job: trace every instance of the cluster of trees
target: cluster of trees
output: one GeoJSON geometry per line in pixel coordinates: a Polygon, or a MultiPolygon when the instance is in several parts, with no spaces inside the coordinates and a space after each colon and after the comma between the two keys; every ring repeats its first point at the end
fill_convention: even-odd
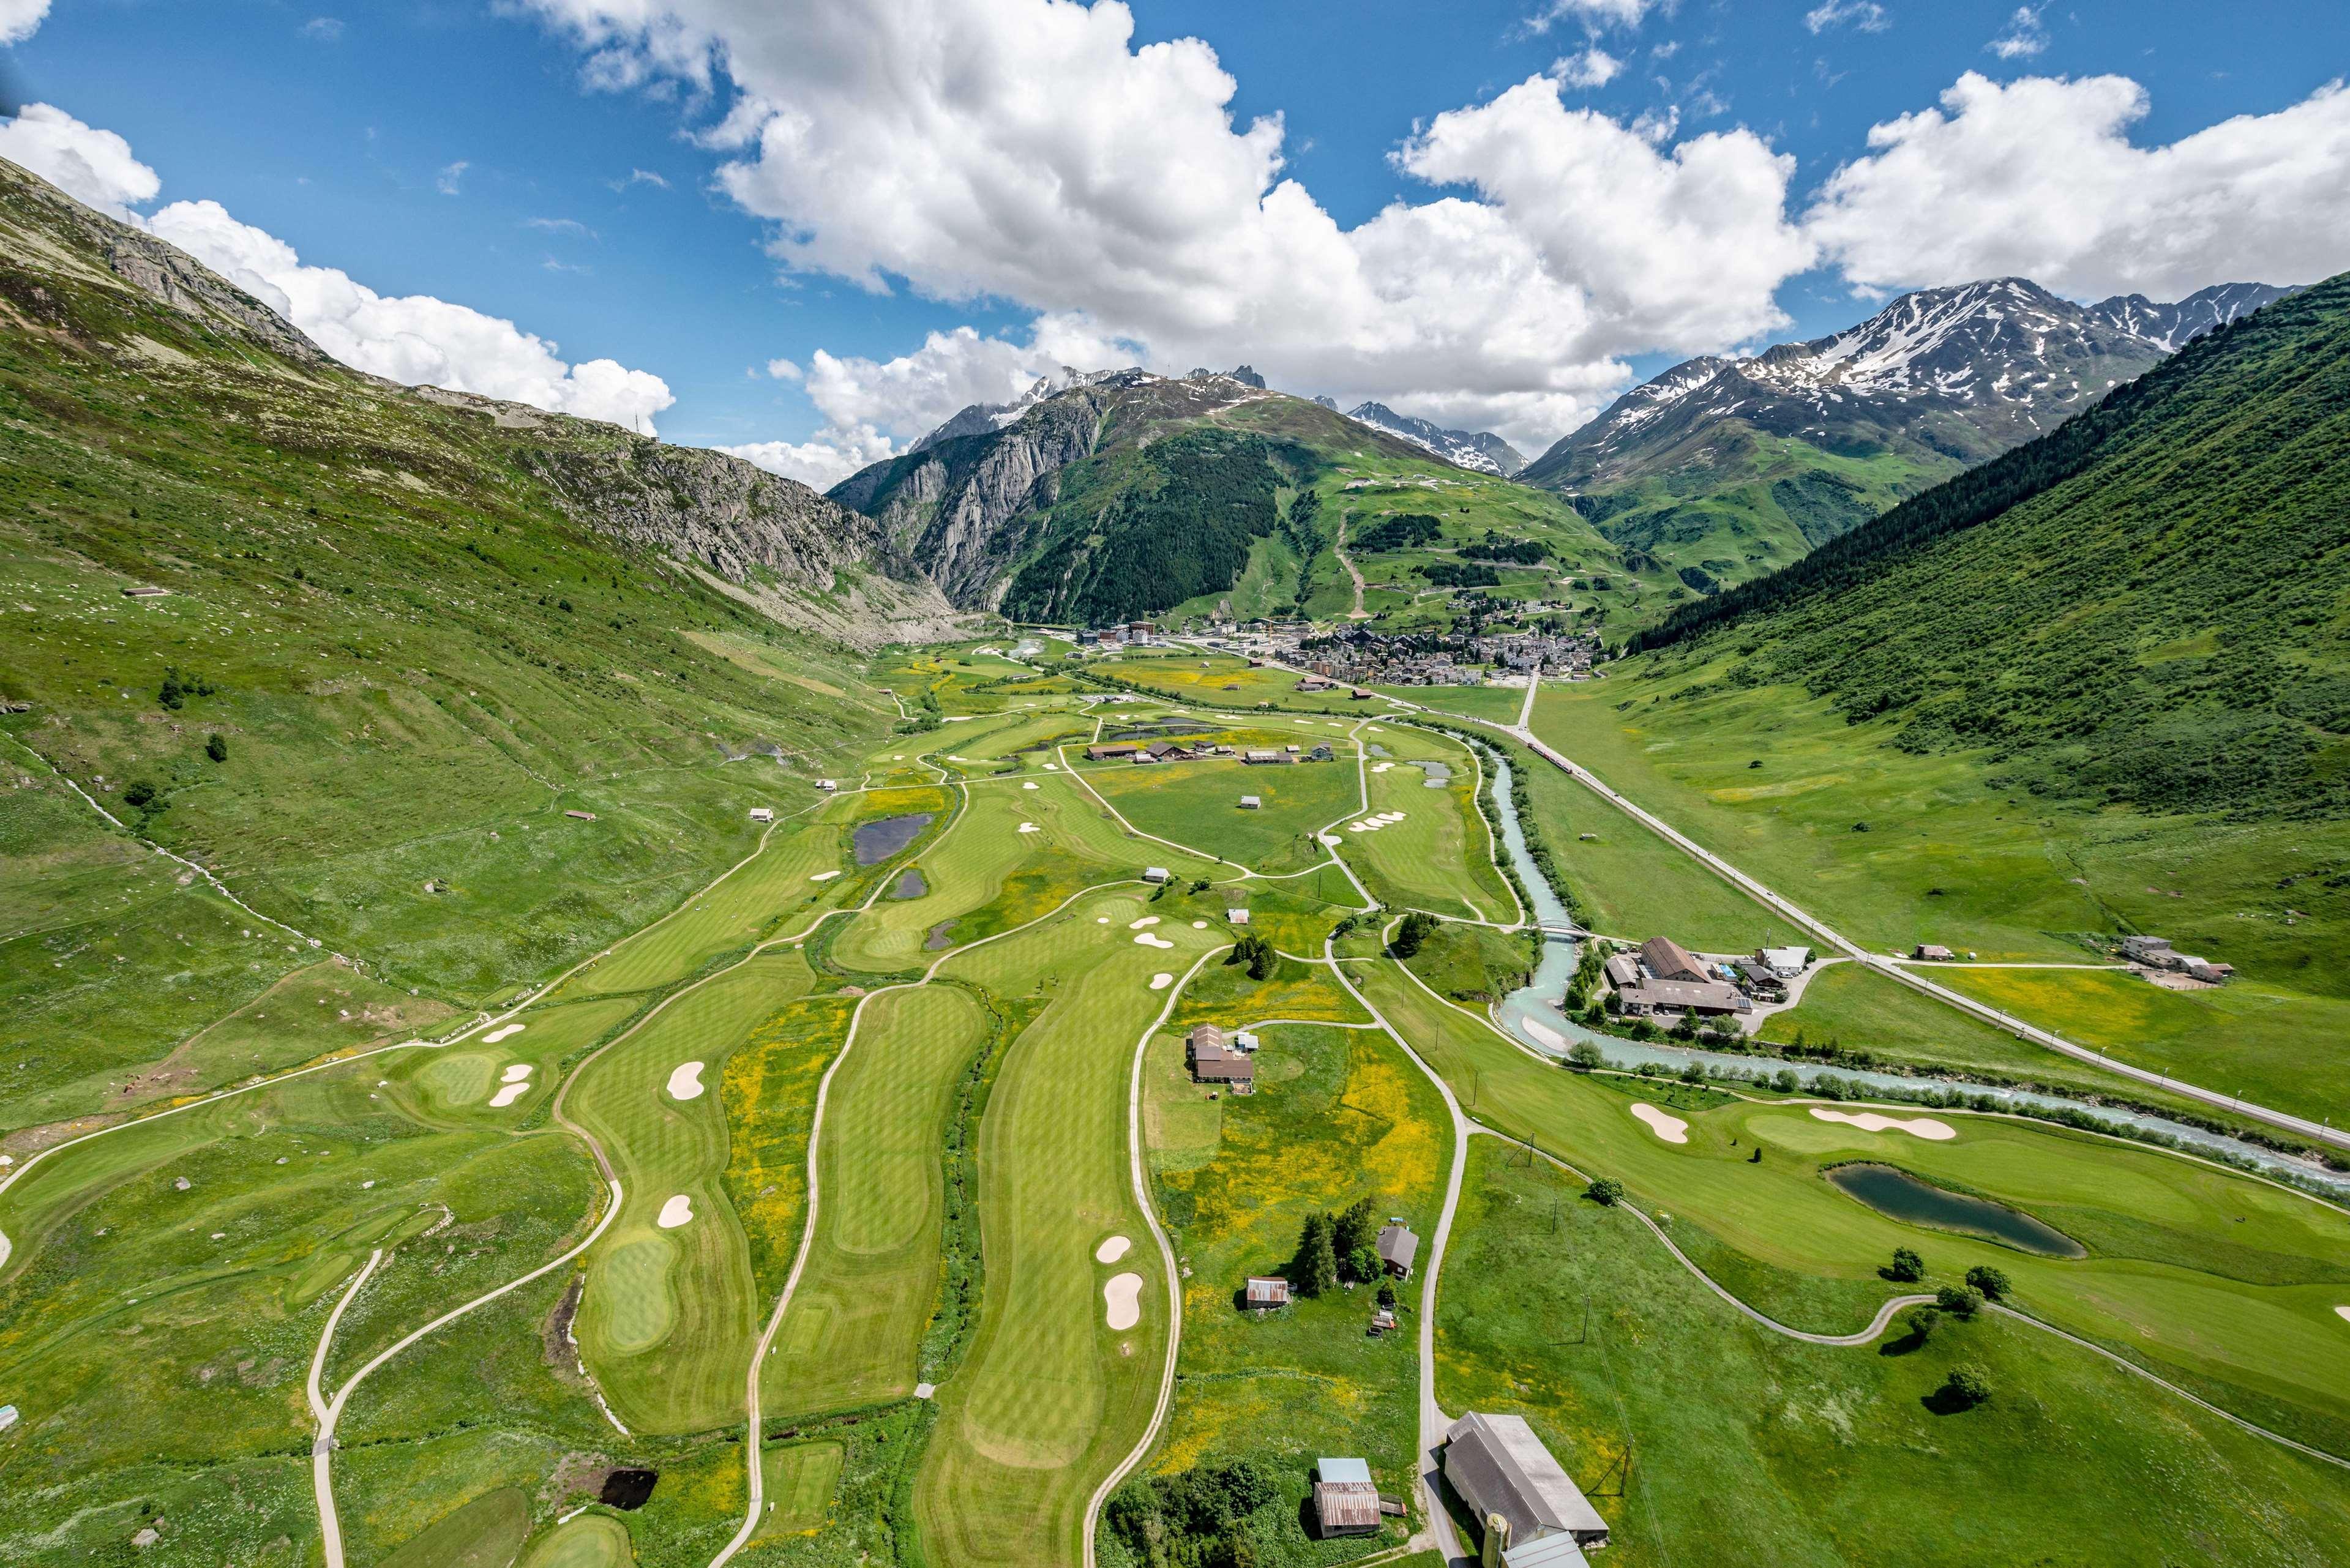
{"type": "Polygon", "coordinates": [[[1472,542],[1462,546],[1460,553],[1464,559],[1523,565],[1536,565],[1550,555],[1548,546],[1537,541],[1523,539],[1506,539],[1489,528],[1482,542],[1472,542]]]}
{"type": "Polygon", "coordinates": [[[1225,960],[1226,965],[1245,964],[1250,978],[1262,981],[1271,977],[1278,961],[1278,951],[1268,939],[1252,933],[1242,935],[1225,960]]]}
{"type": "Polygon", "coordinates": [[[1260,1559],[1249,1528],[1261,1512],[1281,1499],[1277,1477],[1263,1461],[1243,1458],[1129,1481],[1113,1495],[1104,1509],[1103,1523],[1145,1568],[1254,1568],[1260,1559]]]}
{"type": "Polygon", "coordinates": [[[1370,1198],[1365,1196],[1342,1212],[1310,1212],[1302,1227],[1296,1251],[1285,1272],[1293,1290],[1301,1296],[1315,1297],[1338,1288],[1342,1282],[1381,1283],[1380,1304],[1393,1306],[1396,1296],[1388,1282],[1375,1246],[1381,1221],[1370,1198]]]}
{"type": "Polygon", "coordinates": [[[162,707],[171,711],[181,711],[188,696],[211,696],[215,689],[209,679],[200,674],[184,672],[174,666],[168,666],[159,689],[158,699],[162,707]]]}
{"type": "Polygon", "coordinates": [[[1416,910],[1408,913],[1399,924],[1389,945],[1391,954],[1399,959],[1409,959],[1419,951],[1425,940],[1438,928],[1439,922],[1433,916],[1416,910]]]}
{"type": "Polygon", "coordinates": [[[1378,552],[1426,546],[1437,543],[1440,536],[1440,525],[1436,516],[1421,514],[1403,514],[1384,518],[1350,538],[1349,548],[1361,552],[1378,552]]]}
{"type": "Polygon", "coordinates": [[[1492,567],[1483,565],[1435,562],[1415,566],[1414,570],[1437,587],[1469,587],[1499,586],[1501,579],[1492,567]]]}

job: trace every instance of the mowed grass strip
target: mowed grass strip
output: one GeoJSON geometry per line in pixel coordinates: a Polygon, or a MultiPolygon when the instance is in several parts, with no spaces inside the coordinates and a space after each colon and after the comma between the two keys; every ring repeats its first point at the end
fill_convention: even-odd
{"type": "Polygon", "coordinates": [[[1044,995],[1045,1008],[1010,1046],[981,1127],[979,1200],[986,1274],[982,1320],[960,1370],[941,1389],[941,1416],[914,1485],[914,1517],[932,1562],[1065,1565],[1079,1559],[1086,1505],[1094,1489],[1141,1436],[1155,1407],[1170,1328],[1162,1261],[1132,1191],[1128,1148],[1128,1087],[1134,1044],[1166,999],[1147,985],[1154,971],[1184,971],[1218,935],[1167,921],[1152,928],[1172,950],[1137,945],[1126,925],[1146,906],[1135,898],[1111,893],[1081,901],[1066,918],[950,961],[948,971],[1010,998],[1044,995]],[[1105,1287],[1120,1274],[1139,1275],[1139,1323],[1119,1331],[1107,1326],[1105,1287]],[[1112,1234],[1128,1238],[1132,1249],[1114,1265],[1097,1263],[1094,1251],[1112,1234]]]}
{"type": "Polygon", "coordinates": [[[1517,918],[1513,901],[1492,864],[1492,836],[1474,804],[1475,766],[1465,748],[1433,742],[1430,737],[1414,736],[1408,741],[1391,730],[1387,737],[1368,737],[1396,755],[1371,762],[1365,775],[1371,804],[1361,832],[1351,822],[1334,829],[1345,840],[1342,851],[1384,903],[1507,925],[1517,918]],[[1430,787],[1427,762],[1448,769],[1451,780],[1443,788],[1430,787]],[[1402,820],[1378,826],[1372,819],[1388,813],[1402,813],[1402,820]]]}
{"type": "Polygon", "coordinates": [[[1628,1111],[1638,1085],[1585,1076],[1534,1059],[1475,1020],[1448,1014],[1383,961],[1356,967],[1359,984],[1484,1122],[1566,1157],[1586,1171],[1621,1178],[1644,1208],[1668,1214],[1693,1253],[1718,1243],[1728,1268],[1751,1264],[1754,1288],[1736,1275],[1724,1282],[1794,1326],[1835,1334],[1857,1329],[1891,1289],[1875,1276],[1896,1245],[1920,1250],[1940,1283],[1981,1262],[2006,1270],[2027,1309],[2060,1326],[2129,1351],[2166,1374],[2208,1379],[2207,1394],[2233,1407],[2255,1400],[2270,1421],[2295,1423],[2298,1435],[2350,1452],[2350,1367],[2333,1300],[2350,1289],[2334,1260],[2350,1256],[2350,1215],[2268,1183],[2126,1143],[2018,1120],[1905,1109],[1895,1116],[1941,1116],[1959,1135],[1946,1143],[1820,1120],[1805,1107],[1731,1100],[1688,1116],[1687,1144],[1664,1144],[1628,1111]],[[1855,1160],[1887,1162],[2037,1215],[2083,1241],[2090,1255],[2077,1260],[2038,1257],[1958,1233],[1923,1231],[1881,1215],[1822,1180],[1824,1168],[1855,1160]]]}
{"type": "Polygon", "coordinates": [[[849,864],[843,826],[847,811],[838,804],[816,815],[778,823],[759,853],[660,922],[634,936],[567,985],[567,993],[582,995],[644,990],[690,976],[713,957],[771,936],[785,915],[819,909],[842,878],[814,884],[809,877],[849,864]]]}
{"type": "Polygon", "coordinates": [[[1897,1326],[1882,1344],[1849,1348],[1808,1345],[1753,1326],[1692,1278],[1630,1215],[1584,1200],[1579,1183],[1493,1138],[1475,1137],[1444,1268],[1437,1328],[1437,1396],[1442,1406],[1523,1415],[1611,1524],[1611,1563],[1904,1563],[1943,1568],[2056,1560],[2097,1568],[2176,1560],[2185,1540],[2197,1562],[2330,1563],[2350,1554],[2350,1489],[2340,1471],[2256,1438],[2054,1337],[1986,1315],[1969,1324],[1945,1318],[1923,1346],[1897,1326]],[[1972,1411],[1942,1415],[1927,1401],[1959,1362],[1983,1365],[1996,1392],[1972,1411]]]}
{"type": "Polygon", "coordinates": [[[614,1408],[630,1428],[667,1433],[705,1430],[738,1417],[753,1338],[755,1294],[745,1237],[721,1180],[728,1162],[728,1132],[720,1086],[729,1057],[763,1020],[807,990],[813,978],[798,952],[764,954],[684,994],[580,1071],[565,1112],[602,1143],[626,1190],[622,1210],[590,1256],[588,1282],[575,1327],[584,1356],[614,1408]],[[689,1062],[702,1062],[699,1094],[679,1100],[668,1089],[673,1072],[689,1062]],[[660,1223],[664,1209],[679,1198],[690,1204],[690,1220],[669,1227],[660,1223]]]}
{"type": "MultiPolygon", "coordinates": [[[[1124,763],[1087,767],[1084,778],[1136,828],[1208,856],[1218,856],[1244,866],[1260,867],[1295,850],[1301,838],[1362,807],[1362,795],[1351,744],[1333,730],[1330,737],[1337,762],[1251,765],[1227,757],[1143,765],[1124,763]],[[1242,795],[1258,796],[1259,808],[1242,808],[1242,795]]],[[[1319,856],[1318,845],[1306,859],[1319,856]]]]}
{"type": "Polygon", "coordinates": [[[763,1415],[783,1422],[904,1397],[915,1386],[917,1352],[938,1291],[943,1208],[941,1151],[955,1085],[989,1034],[986,1012],[971,994],[952,985],[938,983],[879,994],[865,1002],[849,1051],[832,1078],[817,1151],[819,1194],[816,1226],[795,1293],[762,1369],[763,1415]]]}

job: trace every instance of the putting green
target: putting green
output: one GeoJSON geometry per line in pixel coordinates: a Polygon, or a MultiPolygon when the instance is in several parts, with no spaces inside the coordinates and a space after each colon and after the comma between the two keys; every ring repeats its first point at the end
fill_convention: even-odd
{"type": "Polygon", "coordinates": [[[702,1431],[739,1418],[757,1308],[746,1240],[722,1183],[730,1147],[722,1096],[709,1094],[681,1103],[663,1092],[671,1073],[684,1060],[702,1061],[705,1083],[723,1077],[726,1059],[762,1021],[808,989],[813,977],[798,952],[764,954],[686,992],[579,1070],[565,1112],[600,1141],[625,1187],[622,1209],[589,1258],[588,1286],[575,1325],[582,1354],[614,1409],[630,1428],[657,1432],[702,1431]],[[668,1229],[659,1221],[672,1198],[691,1199],[691,1220],[668,1229]],[[661,1293],[647,1288],[655,1274],[667,1287],[669,1322],[660,1322],[661,1293]],[[673,1254],[658,1272],[652,1263],[664,1253],[673,1254]]]}
{"type": "Polygon", "coordinates": [[[543,1535],[522,1560],[521,1568],[623,1568],[635,1561],[627,1526],[609,1515],[590,1512],[579,1516],[543,1535]]]}
{"type": "Polygon", "coordinates": [[[1981,1262],[2007,1272],[2025,1309],[2071,1331],[2136,1354],[2167,1374],[2195,1378],[2207,1397],[2274,1424],[2298,1417],[2312,1440],[2338,1442],[2350,1431],[2350,1366],[2323,1293],[2350,1281],[2350,1216],[2267,1183],[2131,1145],[2028,1122],[1939,1113],[1960,1129],[1950,1143],[1823,1122],[1783,1106],[1736,1102],[1689,1113],[1689,1144],[1662,1144],[1628,1114],[1626,1095],[1532,1057],[1455,1012],[1439,1023],[1431,1001],[1382,961],[1356,969],[1361,984],[1486,1122],[1561,1155],[1586,1170],[1623,1179],[1645,1208],[1672,1213],[1676,1236],[1756,1305],[1800,1327],[1829,1333],[1855,1329],[1889,1292],[1873,1274],[1898,1245],[1922,1251],[1938,1283],[1981,1262]],[[1842,1194],[1819,1177],[1822,1166],[1849,1159],[1878,1160],[2031,1212],[2090,1247],[2085,1260],[2050,1260],[1966,1237],[1900,1225],[1842,1194]],[[1767,1147],[1761,1164],[1748,1162],[1759,1137],[1767,1147]]]}
{"type": "Polygon", "coordinates": [[[1080,901],[1066,917],[950,961],[944,971],[1007,997],[1042,996],[1045,1006],[1009,1048],[981,1127],[979,1203],[987,1273],[982,1319],[960,1371],[940,1389],[941,1415],[914,1485],[914,1514],[932,1560],[966,1563],[1076,1562],[1087,1503],[1096,1485],[1141,1437],[1156,1404],[1170,1326],[1162,1265],[1155,1246],[1139,1245],[1112,1270],[1092,1257],[1104,1234],[1149,1235],[1132,1192],[1127,1141],[1128,1085],[1134,1044],[1165,1002],[1146,982],[1155,969],[1186,970],[1221,934],[1163,923],[1172,951],[1136,947],[1125,927],[1141,903],[1110,893],[1080,901]],[[1107,1326],[1102,1285],[1113,1272],[1140,1273],[1140,1324],[1122,1332],[1107,1326]]]}
{"type": "Polygon", "coordinates": [[[864,1003],[852,1044],[832,1077],[817,1154],[819,1202],[816,1226],[792,1303],[761,1371],[763,1416],[785,1422],[906,1396],[916,1385],[916,1355],[937,1293],[943,1207],[941,1147],[955,1086],[988,1034],[987,1013],[970,994],[951,985],[935,984],[875,995],[864,1003]]]}

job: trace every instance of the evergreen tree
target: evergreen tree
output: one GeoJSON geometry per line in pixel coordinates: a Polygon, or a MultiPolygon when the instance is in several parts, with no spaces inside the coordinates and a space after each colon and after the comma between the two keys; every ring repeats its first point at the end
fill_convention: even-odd
{"type": "Polygon", "coordinates": [[[1290,1271],[1292,1286],[1303,1296],[1315,1297],[1336,1287],[1339,1282],[1336,1252],[1334,1246],[1332,1217],[1318,1210],[1308,1215],[1301,1230],[1297,1251],[1290,1271]]]}

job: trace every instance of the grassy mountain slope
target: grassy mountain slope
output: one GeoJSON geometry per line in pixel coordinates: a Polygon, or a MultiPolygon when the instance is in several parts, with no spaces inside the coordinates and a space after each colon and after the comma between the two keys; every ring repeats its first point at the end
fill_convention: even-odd
{"type": "Polygon", "coordinates": [[[1954,971],[1952,982],[2137,1063],[2336,1121],[2350,1100],[2341,1041],[2350,1035],[2350,979],[2337,960],[2350,940],[2350,667],[2344,562],[2350,538],[2350,280],[2336,279],[2203,339],[2056,431],[1923,494],[1779,574],[1681,610],[1596,685],[1545,696],[1535,721],[1544,735],[1630,794],[1877,948],[1937,941],[2002,961],[2101,961],[2118,932],[2147,931],[2240,969],[2219,991],[2168,992],[2118,971],[1954,971]]]}
{"type": "Polygon", "coordinates": [[[875,630],[878,606],[944,608],[929,590],[884,583],[855,565],[854,516],[726,457],[665,447],[611,427],[390,385],[337,367],[261,306],[184,257],[0,164],[0,845],[11,867],[0,916],[10,1127],[125,1106],[418,1026],[513,990],[656,915],[755,842],[744,808],[813,799],[807,779],[884,731],[895,713],[866,687],[854,653],[776,622],[770,608],[875,630]],[[141,839],[209,867],[248,911],[141,839]]]}

